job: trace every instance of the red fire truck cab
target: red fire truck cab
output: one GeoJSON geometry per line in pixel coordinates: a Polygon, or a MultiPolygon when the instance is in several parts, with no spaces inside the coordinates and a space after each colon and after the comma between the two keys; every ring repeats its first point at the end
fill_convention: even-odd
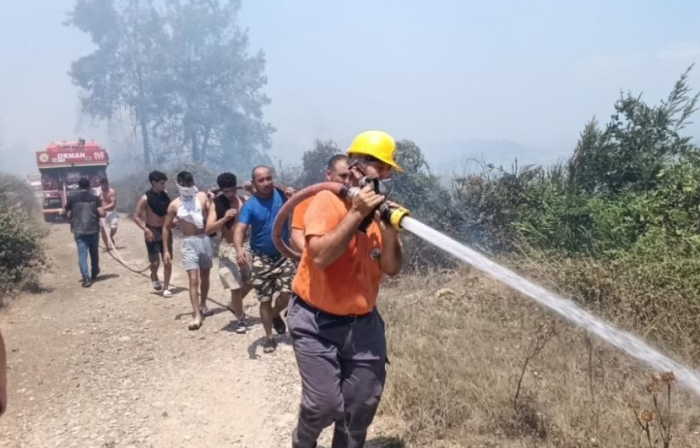
{"type": "Polygon", "coordinates": [[[43,213],[46,221],[50,222],[61,218],[62,211],[68,197],[78,192],[78,182],[81,177],[86,177],[90,179],[92,189],[99,189],[99,179],[106,176],[106,171],[108,164],[108,152],[98,144],[81,139],[76,142],[55,142],[50,144],[45,151],[36,152],[37,165],[41,175],[41,181],[43,192],[43,213]]]}

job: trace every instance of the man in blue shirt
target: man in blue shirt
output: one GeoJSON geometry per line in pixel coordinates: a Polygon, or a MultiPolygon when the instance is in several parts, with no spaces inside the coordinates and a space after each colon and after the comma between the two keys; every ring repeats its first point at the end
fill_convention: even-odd
{"type": "MultiPolygon", "coordinates": [[[[256,192],[254,197],[243,205],[234,232],[234,241],[239,265],[244,266],[251,261],[243,246],[246,231],[250,228],[251,232],[250,241],[253,271],[253,283],[260,305],[260,315],[267,338],[263,348],[265,353],[271,353],[275,351],[277,343],[272,334],[273,325],[278,334],[283,334],[286,330],[286,326],[280,314],[286,307],[291,294],[291,285],[295,271],[295,264],[279,252],[272,241],[272,233],[273,225],[279,211],[294,190],[288,189],[284,194],[275,188],[271,168],[264,166],[258,166],[252,170],[252,181],[256,192]],[[272,302],[275,296],[277,297],[273,308],[272,302]]],[[[288,227],[285,227],[283,238],[289,242],[288,227]]]]}

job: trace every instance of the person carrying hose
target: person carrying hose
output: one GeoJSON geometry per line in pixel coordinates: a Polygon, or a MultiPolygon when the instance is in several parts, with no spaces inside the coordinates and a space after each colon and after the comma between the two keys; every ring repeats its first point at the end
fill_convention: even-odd
{"type": "MultiPolygon", "coordinates": [[[[316,195],[304,215],[304,232],[306,243],[293,285],[293,297],[288,313],[287,321],[302,382],[302,396],[298,423],[293,435],[293,448],[314,448],[322,430],[334,423],[333,448],[358,448],[364,446],[367,432],[377,410],[385,382],[386,344],[384,323],[375,306],[381,281],[384,275],[396,276],[402,267],[402,249],[397,230],[380,220],[376,209],[386,199],[368,185],[349,203],[329,191],[322,191],[316,195]],[[374,217],[366,228],[362,225],[369,217],[374,217]]],[[[358,186],[364,177],[388,180],[392,169],[401,170],[394,159],[395,143],[392,137],[381,131],[368,131],[357,136],[348,150],[351,186],[358,186]]]]}
{"type": "MultiPolygon", "coordinates": [[[[263,346],[263,353],[270,354],[276,350],[277,342],[272,333],[273,327],[279,335],[286,333],[287,328],[281,314],[287,307],[291,292],[291,284],[295,268],[294,263],[278,251],[272,240],[272,228],[278,213],[284,204],[295,192],[291,187],[282,192],[275,186],[272,170],[266,166],[257,166],[252,171],[251,176],[256,194],[242,206],[234,231],[234,245],[240,267],[252,266],[253,286],[260,304],[260,316],[266,336],[263,346]],[[250,253],[244,247],[245,235],[250,227],[251,232],[250,237],[250,253]]],[[[287,234],[284,240],[288,240],[287,234]]]]}
{"type": "MultiPolygon", "coordinates": [[[[313,200],[313,196],[302,202],[294,208],[294,212],[291,227],[290,241],[293,249],[301,252],[306,245],[304,233],[304,217],[306,211],[313,200]]],[[[330,158],[327,164],[326,173],[326,180],[330,182],[334,182],[347,185],[350,178],[350,174],[348,162],[348,157],[344,154],[337,154],[330,158]]]]}

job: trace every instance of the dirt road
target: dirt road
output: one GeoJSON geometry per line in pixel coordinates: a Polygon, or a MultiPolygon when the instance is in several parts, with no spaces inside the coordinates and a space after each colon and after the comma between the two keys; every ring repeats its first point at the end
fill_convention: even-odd
{"type": "MultiPolygon", "coordinates": [[[[136,447],[226,447],[273,448],[290,446],[290,435],[295,423],[300,387],[289,336],[283,337],[275,355],[263,355],[261,346],[263,333],[254,296],[247,298],[246,307],[257,323],[247,335],[235,335],[233,316],[221,306],[227,301],[214,270],[212,275],[211,308],[216,314],[206,320],[202,329],[192,332],[187,330],[190,314],[186,277],[176,253],[173,283],[177,286],[174,297],[168,300],[152,292],[148,278],[129,272],[101,250],[102,278],[89,289],[81,288],[75,244],[66,225],[53,225],[47,241],[54,268],[42,277],[44,291],[19,298],[0,314],[0,326],[6,338],[9,360],[9,413],[0,420],[0,447],[84,447],[89,448],[136,447]]],[[[145,268],[146,254],[141,230],[122,216],[117,242],[121,255],[132,265],[145,268]]],[[[327,431],[321,442],[328,445],[327,431]]]]}

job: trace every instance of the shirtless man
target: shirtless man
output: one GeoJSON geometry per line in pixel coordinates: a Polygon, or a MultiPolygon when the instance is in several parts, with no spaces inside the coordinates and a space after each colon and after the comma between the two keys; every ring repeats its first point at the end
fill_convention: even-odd
{"type": "Polygon", "coordinates": [[[252,288],[252,279],[250,262],[239,266],[237,254],[234,244],[234,226],[238,221],[237,217],[244,202],[237,194],[237,180],[235,175],[231,173],[223,173],[217,177],[217,183],[221,193],[215,197],[212,204],[209,208],[206,229],[208,235],[221,231],[219,250],[219,275],[224,288],[230,290],[231,300],[230,309],[238,319],[236,333],[245,334],[248,328],[242,301],[252,288]]]}
{"type": "MultiPolygon", "coordinates": [[[[163,233],[163,228],[168,208],[171,201],[165,190],[167,176],[159,171],[154,171],[149,174],[150,188],[140,199],[133,217],[134,222],[143,230],[150,264],[152,286],[157,292],[161,292],[165,298],[173,297],[169,287],[172,270],[171,265],[164,263],[164,283],[160,282],[158,274],[160,259],[165,255],[163,233]],[[141,220],[145,212],[146,221],[141,220]]],[[[172,236],[167,241],[167,246],[172,254],[172,236]]]]}
{"type": "Polygon", "coordinates": [[[101,177],[99,183],[100,183],[99,196],[102,202],[102,206],[106,214],[105,218],[101,218],[101,232],[106,251],[111,250],[111,247],[115,246],[114,237],[117,232],[119,220],[119,216],[116,210],[117,202],[117,195],[114,188],[110,188],[108,179],[105,177],[101,177]],[[110,230],[109,241],[105,228],[105,224],[110,230]]]}
{"type": "MultiPolygon", "coordinates": [[[[206,193],[199,191],[195,186],[193,175],[185,170],[177,175],[177,182],[180,196],[169,204],[163,230],[163,234],[166,239],[170,237],[175,218],[184,236],[181,247],[181,257],[189,279],[189,291],[191,303],[193,310],[193,320],[189,325],[189,330],[196,330],[201,327],[204,317],[212,314],[206,307],[206,302],[209,289],[209,279],[214,255],[211,240],[205,232],[205,220],[210,204],[206,193]]],[[[164,256],[164,263],[170,266],[172,258],[172,251],[166,246],[164,256]]]]}

